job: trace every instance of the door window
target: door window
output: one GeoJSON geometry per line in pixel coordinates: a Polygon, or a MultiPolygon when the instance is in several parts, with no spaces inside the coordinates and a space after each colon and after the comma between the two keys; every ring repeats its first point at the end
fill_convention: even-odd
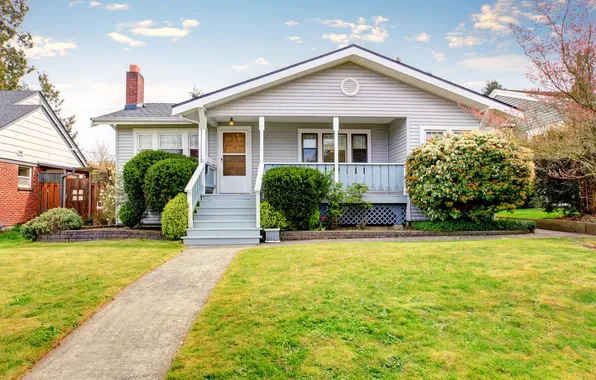
{"type": "Polygon", "coordinates": [[[223,133],[223,176],[246,176],[246,133],[231,132],[223,133]]]}

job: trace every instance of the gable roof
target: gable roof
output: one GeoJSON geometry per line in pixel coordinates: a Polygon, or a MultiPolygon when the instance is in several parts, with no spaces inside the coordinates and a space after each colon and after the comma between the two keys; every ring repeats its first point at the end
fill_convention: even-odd
{"type": "Polygon", "coordinates": [[[181,123],[185,124],[190,123],[181,116],[179,115],[172,115],[172,109],[173,103],[146,103],[135,109],[128,110],[124,109],[93,118],[91,119],[93,125],[104,124],[126,124],[126,122],[143,123],[159,122],[166,123],[181,123]]]}
{"type": "Polygon", "coordinates": [[[349,62],[354,63],[412,86],[473,108],[491,108],[516,115],[515,107],[508,104],[481,94],[451,82],[356,45],[351,45],[323,55],[223,88],[174,105],[172,111],[172,115],[179,115],[196,108],[210,108],[308,75],[349,62]]]}
{"type": "Polygon", "coordinates": [[[22,118],[39,109],[42,109],[50,121],[58,131],[64,141],[72,152],[75,157],[82,167],[87,167],[87,162],[84,156],[60,120],[42,94],[38,91],[0,91],[0,129],[7,127],[22,118]],[[36,104],[19,104],[22,102],[36,95],[39,95],[40,101],[36,104]]]}

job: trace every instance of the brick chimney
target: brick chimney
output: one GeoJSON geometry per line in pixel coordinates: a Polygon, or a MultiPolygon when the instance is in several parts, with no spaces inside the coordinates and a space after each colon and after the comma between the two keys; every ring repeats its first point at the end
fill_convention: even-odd
{"type": "Polygon", "coordinates": [[[144,104],[144,78],[140,72],[140,67],[136,65],[130,65],[130,68],[126,75],[126,101],[125,110],[133,110],[140,107],[144,104]]]}

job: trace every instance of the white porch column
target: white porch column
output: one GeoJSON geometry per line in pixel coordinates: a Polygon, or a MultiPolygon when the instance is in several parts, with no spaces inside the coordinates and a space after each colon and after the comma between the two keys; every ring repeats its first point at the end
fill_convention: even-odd
{"type": "Polygon", "coordinates": [[[265,121],[265,117],[259,117],[259,125],[260,141],[259,145],[260,149],[260,164],[264,164],[264,139],[265,121]]]}
{"type": "Polygon", "coordinates": [[[339,117],[333,117],[333,121],[334,143],[334,162],[335,168],[334,179],[336,183],[339,181],[339,126],[339,117]]]}
{"type": "Polygon", "coordinates": [[[198,108],[199,124],[199,143],[200,159],[199,157],[201,163],[206,161],[207,155],[207,119],[205,113],[205,108],[198,108]]]}

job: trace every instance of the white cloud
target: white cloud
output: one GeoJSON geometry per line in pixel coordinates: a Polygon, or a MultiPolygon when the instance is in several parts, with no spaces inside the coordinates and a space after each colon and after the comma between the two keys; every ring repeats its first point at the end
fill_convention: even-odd
{"type": "Polygon", "coordinates": [[[68,50],[77,49],[77,44],[73,42],[66,42],[56,41],[52,38],[39,36],[32,36],[33,43],[33,47],[25,51],[26,57],[34,59],[39,59],[43,57],[48,57],[65,56],[68,50]]]}
{"type": "Polygon", "coordinates": [[[299,25],[299,23],[295,21],[291,20],[290,21],[283,23],[289,27],[294,27],[298,25],[299,25]]]}
{"type": "Polygon", "coordinates": [[[527,72],[528,61],[527,58],[521,55],[508,54],[506,55],[486,57],[469,58],[462,61],[462,62],[465,67],[487,73],[504,72],[527,72]]]}
{"type": "Polygon", "coordinates": [[[497,0],[492,6],[487,4],[483,5],[480,10],[480,13],[472,14],[471,18],[474,22],[474,29],[486,29],[498,33],[509,33],[509,24],[516,24],[519,22],[517,17],[520,13],[519,9],[514,5],[513,0],[497,0]]]}
{"type": "Polygon", "coordinates": [[[362,17],[358,18],[357,22],[351,22],[337,19],[323,20],[315,20],[323,25],[333,28],[339,28],[352,29],[349,34],[344,33],[338,34],[326,34],[321,37],[330,40],[339,45],[346,45],[352,42],[359,41],[381,43],[385,41],[389,36],[384,24],[390,20],[382,16],[374,16],[372,25],[367,24],[366,19],[362,17]]]}
{"type": "Polygon", "coordinates": [[[431,54],[434,59],[439,62],[443,62],[446,58],[445,54],[440,52],[432,51],[431,50],[431,54]]]}
{"type": "Polygon", "coordinates": [[[249,69],[251,67],[248,65],[234,65],[236,66],[231,66],[231,69],[235,71],[245,71],[249,69]]]}
{"type": "Polygon", "coordinates": [[[302,44],[303,42],[301,38],[302,37],[296,36],[288,36],[284,38],[290,41],[295,42],[299,44],[302,44]]]}
{"type": "Polygon", "coordinates": [[[77,6],[83,3],[85,1],[81,0],[75,0],[71,1],[68,5],[69,6],[77,6]]]}
{"type": "MultiPolygon", "coordinates": [[[[128,10],[129,8],[129,4],[127,3],[109,3],[104,5],[103,3],[96,1],[90,1],[89,6],[92,7],[99,7],[105,10],[112,11],[124,10],[128,10]]],[[[76,2],[77,1],[73,1],[71,4],[76,2]]],[[[82,1],[81,1],[77,3],[82,3],[82,1]]]]}
{"type": "Polygon", "coordinates": [[[431,36],[427,33],[424,32],[417,35],[405,37],[405,39],[409,41],[422,42],[428,42],[431,40],[431,36]]]}
{"type": "Polygon", "coordinates": [[[131,47],[141,47],[146,45],[146,43],[142,41],[136,40],[132,38],[122,34],[114,32],[110,33],[106,35],[110,37],[115,41],[124,44],[125,44],[131,47]]]}
{"type": "Polygon", "coordinates": [[[256,58],[255,61],[256,64],[263,65],[268,65],[271,63],[264,58],[256,58]]]}
{"type": "Polygon", "coordinates": [[[179,38],[182,38],[190,34],[192,28],[199,27],[200,22],[191,18],[186,20],[182,20],[182,28],[178,28],[169,26],[159,27],[153,27],[158,24],[151,20],[143,20],[132,25],[130,32],[135,35],[140,35],[150,37],[171,37],[174,42],[179,38]]]}
{"type": "Polygon", "coordinates": [[[461,32],[449,32],[445,38],[449,43],[449,47],[453,48],[458,47],[475,46],[483,44],[486,41],[482,38],[474,35],[466,35],[461,32]]]}

